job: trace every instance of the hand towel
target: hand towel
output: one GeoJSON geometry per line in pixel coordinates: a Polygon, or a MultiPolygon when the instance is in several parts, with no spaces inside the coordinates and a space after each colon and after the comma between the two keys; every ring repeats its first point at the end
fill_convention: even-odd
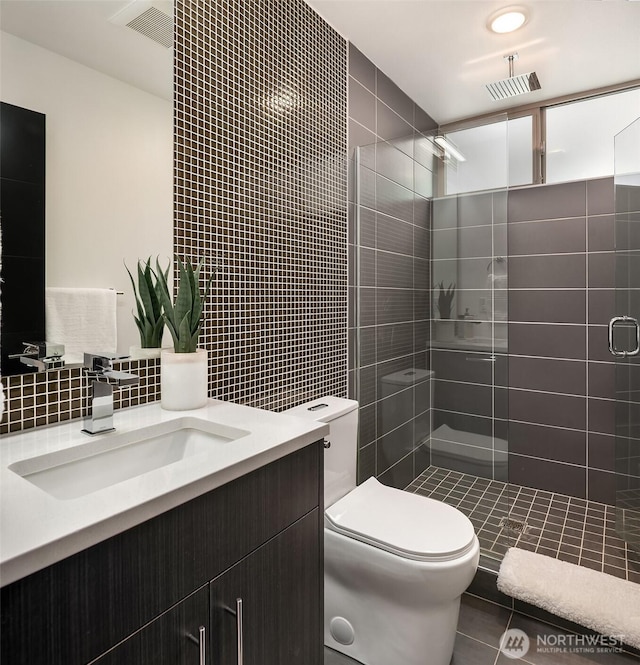
{"type": "Polygon", "coordinates": [[[115,354],[117,347],[117,293],[114,289],[47,287],[45,297],[46,339],[49,342],[65,344],[64,359],[66,363],[81,363],[85,352],[99,352],[115,354]]]}

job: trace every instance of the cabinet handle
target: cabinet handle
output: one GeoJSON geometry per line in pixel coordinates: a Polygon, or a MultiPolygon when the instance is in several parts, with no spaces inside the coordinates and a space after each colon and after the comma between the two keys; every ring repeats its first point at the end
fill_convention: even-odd
{"type": "Polygon", "coordinates": [[[206,628],[203,626],[199,626],[199,665],[206,665],[206,628]]]}
{"type": "Polygon", "coordinates": [[[236,601],[236,612],[237,634],[237,665],[243,665],[243,650],[244,652],[243,643],[243,600],[239,597],[236,601]]]}

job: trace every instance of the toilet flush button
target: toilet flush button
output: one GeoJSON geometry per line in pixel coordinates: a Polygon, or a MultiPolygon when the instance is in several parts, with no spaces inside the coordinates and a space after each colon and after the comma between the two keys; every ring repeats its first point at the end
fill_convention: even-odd
{"type": "Polygon", "coordinates": [[[345,645],[349,645],[353,643],[355,634],[352,626],[349,621],[348,621],[342,617],[334,617],[330,623],[330,632],[333,638],[339,643],[345,645]]]}

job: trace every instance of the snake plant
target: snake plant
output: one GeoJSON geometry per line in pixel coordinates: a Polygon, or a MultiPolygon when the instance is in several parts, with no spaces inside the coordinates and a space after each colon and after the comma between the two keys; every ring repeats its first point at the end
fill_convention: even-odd
{"type": "Polygon", "coordinates": [[[184,262],[177,256],[179,275],[177,295],[174,303],[166,278],[166,274],[163,275],[158,264],[158,280],[161,286],[160,291],[164,319],[173,339],[175,353],[195,353],[202,324],[204,302],[209,294],[213,280],[213,276],[205,281],[205,288],[201,294],[199,285],[201,273],[204,263],[204,258],[194,268],[189,258],[184,262]]]}
{"type": "Polygon", "coordinates": [[[141,346],[143,348],[157,348],[161,347],[164,325],[164,320],[160,296],[161,282],[158,275],[161,275],[166,283],[169,266],[163,271],[157,261],[157,274],[151,267],[151,257],[144,263],[139,259],[137,266],[137,287],[133,276],[125,264],[128,273],[131,281],[136,301],[137,317],[134,313],[134,319],[139,330],[141,346]]]}
{"type": "Polygon", "coordinates": [[[442,319],[447,319],[451,318],[451,308],[453,299],[455,295],[455,290],[456,286],[455,283],[451,283],[446,289],[442,280],[438,285],[438,289],[439,289],[437,305],[440,315],[442,319]]]}

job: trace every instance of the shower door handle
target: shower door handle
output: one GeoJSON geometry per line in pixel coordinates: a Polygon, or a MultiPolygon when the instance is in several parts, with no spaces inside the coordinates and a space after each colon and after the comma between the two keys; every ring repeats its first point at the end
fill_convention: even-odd
{"type": "Polygon", "coordinates": [[[610,353],[616,357],[626,357],[635,356],[640,353],[640,326],[638,321],[636,318],[624,315],[625,316],[616,316],[611,319],[608,325],[608,344],[610,353]],[[615,348],[614,341],[614,327],[619,323],[632,324],[635,330],[635,348],[628,350],[619,350],[615,348]]]}

